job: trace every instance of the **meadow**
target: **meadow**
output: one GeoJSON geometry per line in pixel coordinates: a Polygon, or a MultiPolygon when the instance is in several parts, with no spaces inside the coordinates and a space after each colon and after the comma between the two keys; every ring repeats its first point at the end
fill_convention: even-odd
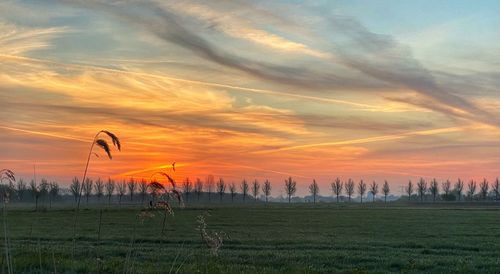
{"type": "MultiPolygon", "coordinates": [[[[469,273],[473,272],[494,273],[500,269],[500,209],[493,203],[442,203],[406,204],[402,203],[330,204],[266,204],[249,202],[243,205],[188,205],[184,208],[174,208],[174,215],[167,216],[165,232],[161,233],[163,217],[161,210],[143,218],[138,217],[141,211],[141,205],[94,205],[82,206],[76,242],[72,241],[73,205],[55,205],[50,209],[36,212],[31,205],[8,204],[7,219],[14,273],[326,273],[469,273]],[[208,230],[222,232],[227,235],[217,255],[213,254],[201,238],[197,220],[198,215],[204,215],[208,230]],[[101,222],[99,233],[99,218],[101,222]]],[[[2,272],[5,272],[5,261],[1,258],[2,272]]]]}

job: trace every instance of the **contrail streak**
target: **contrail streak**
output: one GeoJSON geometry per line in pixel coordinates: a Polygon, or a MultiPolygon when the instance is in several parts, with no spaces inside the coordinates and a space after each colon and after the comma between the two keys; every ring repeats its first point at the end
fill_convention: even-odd
{"type": "Polygon", "coordinates": [[[61,139],[63,139],[81,142],[89,142],[89,140],[82,139],[75,137],[64,135],[59,135],[45,132],[29,130],[16,128],[4,126],[0,125],[0,128],[3,129],[25,133],[43,136],[61,139]]]}
{"type": "Polygon", "coordinates": [[[278,148],[276,149],[264,150],[253,152],[255,154],[261,154],[292,150],[305,149],[314,147],[331,146],[336,146],[349,145],[370,143],[395,140],[407,138],[412,136],[416,136],[420,135],[424,136],[428,135],[432,135],[448,133],[461,131],[468,127],[450,127],[446,128],[443,128],[427,130],[408,132],[399,134],[395,134],[379,136],[365,138],[355,139],[340,141],[319,143],[300,145],[278,148]]]}

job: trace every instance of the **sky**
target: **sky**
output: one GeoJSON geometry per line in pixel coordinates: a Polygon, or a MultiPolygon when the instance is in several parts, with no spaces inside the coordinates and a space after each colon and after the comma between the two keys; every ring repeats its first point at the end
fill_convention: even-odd
{"type": "Polygon", "coordinates": [[[221,0],[205,1],[65,0],[5,0],[0,2],[0,167],[13,169],[19,177],[32,179],[34,166],[38,176],[66,184],[75,176],[81,177],[92,138],[101,129],[110,130],[122,140],[122,152],[114,150],[111,162],[99,149],[100,157],[92,155],[88,176],[117,179],[148,178],[156,171],[169,171],[177,180],[203,178],[210,174],[238,184],[243,179],[273,182],[273,195],[282,194],[284,179],[291,175],[297,182],[300,194],[305,194],[313,178],[319,183],[322,195],[330,194],[330,183],[336,178],[383,182],[387,179],[397,195],[402,185],[419,178],[445,180],[494,178],[500,174],[500,39],[500,1],[398,1],[394,0],[358,1],[257,1],[221,0]],[[176,161],[176,172],[169,168],[176,161]]]}

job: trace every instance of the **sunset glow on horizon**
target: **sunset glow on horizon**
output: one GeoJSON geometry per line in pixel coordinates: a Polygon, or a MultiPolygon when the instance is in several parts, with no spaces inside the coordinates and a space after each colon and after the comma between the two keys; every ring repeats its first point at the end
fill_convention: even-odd
{"type": "Polygon", "coordinates": [[[335,178],[371,181],[388,180],[397,195],[406,181],[420,178],[444,180],[493,179],[500,176],[500,29],[500,3],[496,1],[404,1],[331,1],[202,1],[9,0],[0,2],[0,167],[14,170],[18,177],[31,180],[34,165],[38,176],[67,185],[74,176],[81,178],[92,138],[100,130],[108,130],[119,136],[123,145],[121,153],[115,150],[111,161],[101,152],[91,160],[90,178],[147,179],[156,171],[167,170],[178,180],[204,178],[210,174],[238,184],[242,179],[273,182],[273,195],[280,195],[285,177],[292,176],[297,182],[300,196],[307,192],[307,185],[316,178],[324,195],[331,194],[330,184],[335,178]],[[176,172],[171,171],[172,162],[176,162],[176,172]]]}

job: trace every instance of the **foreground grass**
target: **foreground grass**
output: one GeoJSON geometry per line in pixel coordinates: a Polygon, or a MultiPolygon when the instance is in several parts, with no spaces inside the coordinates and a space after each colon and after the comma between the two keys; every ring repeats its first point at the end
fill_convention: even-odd
{"type": "MultiPolygon", "coordinates": [[[[81,210],[76,250],[73,250],[72,235],[73,210],[69,207],[62,207],[43,212],[34,212],[27,208],[10,208],[8,212],[9,231],[11,238],[14,273],[124,273],[309,273],[336,272],[347,273],[426,272],[443,273],[496,272],[500,267],[500,210],[495,206],[420,206],[394,205],[386,207],[382,205],[278,205],[190,207],[175,210],[175,216],[167,218],[167,229],[165,235],[161,234],[161,213],[142,222],[136,217],[140,206],[104,207],[103,211],[100,243],[98,239],[99,208],[95,207],[81,210]],[[211,255],[203,244],[197,231],[196,216],[208,211],[210,215],[207,220],[209,230],[223,231],[229,236],[217,257],[211,255]]],[[[3,270],[6,264],[0,259],[3,270]]]]}

